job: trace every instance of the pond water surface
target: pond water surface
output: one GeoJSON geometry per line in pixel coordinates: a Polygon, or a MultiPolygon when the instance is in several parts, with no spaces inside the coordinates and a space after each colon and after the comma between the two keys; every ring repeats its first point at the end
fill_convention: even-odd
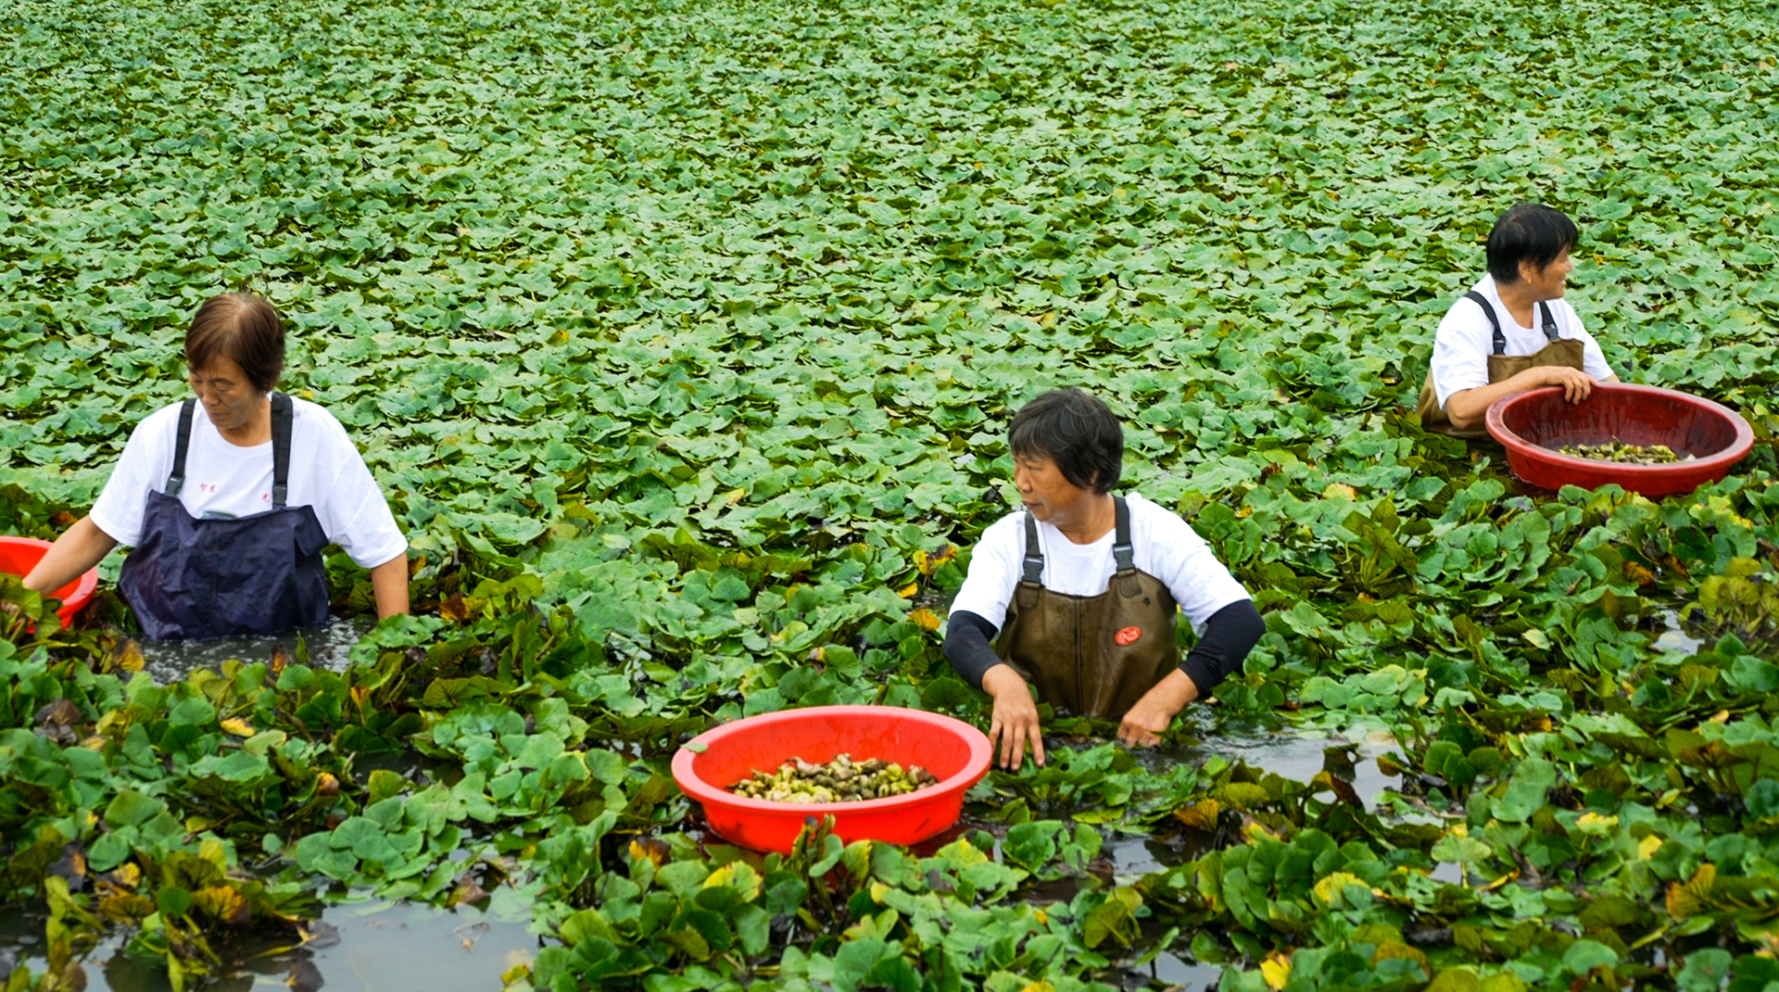
{"type": "MultiPolygon", "coordinates": [[[[540,944],[523,918],[504,918],[465,905],[453,910],[375,900],[330,905],[315,928],[318,938],[295,948],[287,936],[271,942],[242,940],[227,950],[228,974],[203,987],[214,992],[283,989],[382,992],[422,988],[437,992],[494,992],[502,987],[501,975],[516,965],[531,962],[540,944]]],[[[1350,745],[1352,784],[1368,807],[1396,781],[1377,770],[1376,757],[1398,747],[1387,734],[1348,737],[1289,728],[1273,732],[1207,736],[1194,744],[1143,751],[1141,760],[1154,766],[1202,762],[1214,756],[1237,760],[1296,781],[1307,781],[1323,769],[1326,749],[1350,745]]],[[[352,647],[375,623],[371,618],[356,618],[277,636],[190,642],[144,642],[145,669],[160,683],[178,680],[201,668],[215,668],[226,660],[267,661],[280,649],[317,667],[344,670],[352,647]]],[[[127,933],[119,931],[85,957],[87,989],[117,992],[171,992],[163,971],[126,954],[127,933]]],[[[1214,989],[1222,969],[1190,961],[1187,936],[1146,964],[1107,978],[1128,988],[1214,989]]],[[[1114,878],[1123,884],[1198,855],[1145,835],[1121,835],[1110,838],[1104,853],[1114,878]]],[[[0,915],[0,955],[42,971],[43,916],[16,910],[0,915]]]]}

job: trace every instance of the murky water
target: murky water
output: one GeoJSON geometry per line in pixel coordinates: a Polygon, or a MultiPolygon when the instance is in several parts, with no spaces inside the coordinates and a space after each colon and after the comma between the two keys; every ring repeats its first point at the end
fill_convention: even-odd
{"type": "MultiPolygon", "coordinates": [[[[382,901],[330,906],[316,930],[320,938],[296,948],[288,936],[240,940],[226,949],[216,948],[233,967],[223,977],[203,986],[206,992],[248,992],[253,989],[325,989],[329,992],[407,992],[416,988],[436,992],[497,992],[502,986],[501,975],[517,964],[528,964],[535,956],[538,940],[526,932],[526,921],[500,920],[466,905],[454,911],[382,901]]],[[[172,992],[164,970],[131,957],[125,950],[129,934],[120,931],[99,944],[82,962],[90,992],[172,992]]],[[[44,919],[39,915],[14,912],[0,915],[0,944],[16,955],[16,963],[43,972],[44,919]]]]}
{"type": "MultiPolygon", "coordinates": [[[[466,905],[454,911],[374,900],[328,907],[321,920],[320,939],[296,948],[287,935],[265,942],[239,941],[228,949],[226,975],[205,986],[206,992],[248,992],[255,989],[356,990],[371,992],[422,988],[434,992],[495,992],[502,987],[500,976],[516,965],[532,961],[539,945],[524,919],[498,919],[466,905]]],[[[1368,807],[1396,782],[1379,771],[1374,758],[1399,746],[1383,733],[1353,739],[1288,728],[1279,732],[1207,736],[1194,745],[1141,751],[1140,761],[1157,764],[1200,763],[1213,756],[1235,759],[1297,781],[1307,781],[1325,768],[1326,749],[1347,746],[1353,762],[1349,778],[1368,807]]],[[[158,681],[170,681],[230,659],[264,661],[280,648],[297,657],[300,639],[312,664],[339,670],[347,665],[349,649],[373,624],[367,621],[338,621],[320,628],[267,638],[240,638],[201,642],[153,642],[143,645],[148,669],[158,681]]],[[[129,932],[120,930],[84,957],[87,987],[94,992],[171,992],[164,971],[125,953],[129,932]]],[[[1119,983],[1128,988],[1165,987],[1196,991],[1216,988],[1222,968],[1191,961],[1187,934],[1146,964],[1127,969],[1119,983]]],[[[1195,856],[1147,835],[1112,836],[1103,852],[1110,879],[1124,883],[1195,856]]],[[[43,920],[40,913],[0,913],[0,955],[42,972],[43,920]]]]}
{"type": "Polygon", "coordinates": [[[1676,610],[1663,610],[1658,612],[1657,617],[1663,628],[1651,645],[1655,650],[1666,652],[1675,652],[1688,655],[1696,654],[1704,643],[1701,639],[1688,635],[1676,610]]]}
{"type": "Polygon", "coordinates": [[[276,635],[195,640],[139,641],[145,660],[145,670],[159,683],[164,684],[181,680],[194,671],[205,668],[215,669],[225,661],[269,662],[276,651],[282,649],[294,660],[302,660],[306,656],[311,667],[341,671],[348,665],[350,649],[377,623],[374,616],[367,615],[351,618],[334,618],[320,626],[296,629],[276,635]]]}
{"type": "MultiPolygon", "coordinates": [[[[1382,775],[1375,761],[1376,756],[1399,748],[1392,736],[1381,733],[1353,740],[1339,736],[1316,736],[1294,728],[1263,736],[1209,737],[1194,746],[1179,748],[1159,748],[1143,752],[1142,761],[1156,763],[1201,763],[1212,755],[1235,759],[1295,781],[1306,782],[1324,769],[1327,749],[1350,745],[1353,762],[1350,780],[1361,800],[1370,808],[1384,791],[1400,781],[1397,777],[1382,775]]],[[[1119,837],[1106,846],[1119,881],[1130,881],[1184,860],[1183,854],[1147,836],[1119,837]]]]}

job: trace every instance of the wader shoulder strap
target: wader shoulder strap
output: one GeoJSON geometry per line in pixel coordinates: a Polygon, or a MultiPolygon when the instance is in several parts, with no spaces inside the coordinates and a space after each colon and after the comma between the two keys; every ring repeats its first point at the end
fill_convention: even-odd
{"type": "Polygon", "coordinates": [[[1540,301],[1539,305],[1542,321],[1542,329],[1547,341],[1555,341],[1560,339],[1552,311],[1547,301],[1540,301]]]}
{"type": "Polygon", "coordinates": [[[1115,497],[1115,533],[1113,550],[1117,572],[1126,572],[1134,569],[1134,551],[1131,534],[1129,510],[1126,501],[1121,497],[1115,497]]]}
{"type": "Polygon", "coordinates": [[[176,443],[173,468],[164,488],[165,495],[177,497],[182,490],[196,400],[187,398],[181,405],[176,435],[176,443]]]}
{"type": "Polygon", "coordinates": [[[273,508],[284,508],[287,501],[290,454],[292,440],[293,404],[289,396],[275,391],[271,397],[271,412],[274,465],[274,477],[272,493],[273,508]]]}
{"type": "Polygon", "coordinates": [[[1044,562],[1041,550],[1035,520],[1028,509],[1025,516],[1025,546],[1022,581],[1026,583],[1038,584],[1041,578],[1044,562]]]}
{"type": "Polygon", "coordinates": [[[1482,310],[1492,329],[1492,355],[1504,355],[1506,342],[1498,317],[1492,306],[1482,294],[1473,290],[1466,293],[1464,298],[1474,301],[1482,310]]]}
{"type": "MultiPolygon", "coordinates": [[[[1494,309],[1482,294],[1473,290],[1465,294],[1465,298],[1473,301],[1482,309],[1492,328],[1493,355],[1504,355],[1506,342],[1498,317],[1494,309]]],[[[1541,328],[1548,342],[1559,340],[1559,335],[1553,313],[1547,301],[1540,301],[1538,306],[1541,318],[1541,328]]]]}

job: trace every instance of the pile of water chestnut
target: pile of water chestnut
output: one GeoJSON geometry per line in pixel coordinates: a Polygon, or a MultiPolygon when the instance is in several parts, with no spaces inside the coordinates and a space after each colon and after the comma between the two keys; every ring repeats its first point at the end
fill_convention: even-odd
{"type": "Polygon", "coordinates": [[[874,758],[856,762],[844,752],[824,764],[811,763],[799,757],[786,761],[774,771],[758,771],[729,787],[730,791],[742,797],[794,803],[827,803],[869,800],[910,793],[938,783],[938,777],[919,765],[904,766],[874,758]]]}
{"type": "Polygon", "coordinates": [[[1569,456],[1627,464],[1653,465],[1685,462],[1695,460],[1693,455],[1680,456],[1666,445],[1634,445],[1614,439],[1604,443],[1567,445],[1555,449],[1560,453],[1569,456]]]}

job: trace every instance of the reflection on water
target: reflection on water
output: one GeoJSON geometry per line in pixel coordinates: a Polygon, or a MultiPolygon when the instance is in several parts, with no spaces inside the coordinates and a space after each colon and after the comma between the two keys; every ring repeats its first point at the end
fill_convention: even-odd
{"type": "MultiPolygon", "coordinates": [[[[260,938],[242,937],[221,952],[226,966],[220,977],[202,986],[209,992],[247,992],[251,989],[323,989],[333,992],[397,992],[420,988],[433,992],[492,992],[502,987],[501,975],[517,964],[529,964],[535,956],[538,940],[527,932],[525,922],[505,922],[466,905],[454,911],[409,904],[377,901],[329,907],[314,930],[322,937],[296,948],[288,934],[260,938]]],[[[130,956],[125,949],[127,934],[113,934],[86,956],[84,967],[88,992],[172,992],[164,969],[130,956]]],[[[15,911],[0,916],[0,942],[40,975],[47,965],[40,955],[44,917],[15,911]]]]}
{"type": "MultiPolygon", "coordinates": [[[[1337,736],[1314,737],[1294,728],[1268,735],[1251,737],[1208,737],[1191,746],[1154,748],[1139,752],[1139,760],[1154,767],[1184,763],[1200,764],[1213,755],[1240,761],[1296,782],[1307,782],[1324,769],[1327,749],[1351,746],[1352,765],[1350,773],[1340,774],[1351,782],[1361,801],[1370,809],[1384,790],[1398,783],[1399,777],[1385,775],[1377,768],[1376,757],[1398,747],[1393,737],[1381,732],[1355,740],[1337,736]]],[[[1106,848],[1121,879],[1159,871],[1183,860],[1181,853],[1146,835],[1116,838],[1106,848]]]]}
{"type": "Polygon", "coordinates": [[[1703,645],[1703,641],[1687,634],[1677,612],[1671,609],[1658,611],[1657,617],[1663,628],[1662,633],[1656,637],[1651,646],[1658,651],[1679,653],[1689,655],[1696,654],[1703,645]]]}
{"type": "MultiPolygon", "coordinates": [[[[1385,775],[1377,768],[1376,757],[1399,747],[1393,737],[1381,732],[1353,739],[1339,736],[1317,737],[1294,727],[1274,733],[1248,736],[1207,736],[1194,745],[1157,748],[1139,752],[1139,760],[1156,767],[1184,762],[1198,764],[1213,756],[1240,761],[1296,782],[1307,782],[1330,765],[1329,749],[1347,749],[1335,761],[1337,775],[1350,781],[1362,802],[1370,809],[1385,790],[1399,784],[1399,777],[1385,775]],[[1340,758],[1351,757],[1350,770],[1340,758]]],[[[1145,874],[1160,871],[1204,852],[1181,850],[1149,835],[1111,838],[1105,848],[1117,881],[1124,885],[1145,874]]],[[[1178,938],[1169,950],[1157,955],[1144,976],[1140,969],[1132,976],[1191,992],[1218,988],[1223,967],[1193,961],[1187,950],[1191,934],[1178,938]]]]}
{"type": "Polygon", "coordinates": [[[347,667],[349,650],[377,623],[374,615],[363,615],[349,618],[332,618],[325,624],[272,635],[215,638],[207,640],[144,640],[140,644],[146,663],[145,669],[157,683],[164,684],[181,680],[194,671],[205,668],[215,669],[227,660],[238,660],[249,663],[270,662],[275,651],[281,647],[294,660],[302,660],[305,650],[311,667],[340,671],[347,667]]]}
{"type": "Polygon", "coordinates": [[[1213,990],[1219,986],[1222,970],[1219,966],[1187,962],[1172,953],[1162,952],[1153,961],[1151,967],[1151,978],[1170,988],[1189,990],[1213,990]]]}

